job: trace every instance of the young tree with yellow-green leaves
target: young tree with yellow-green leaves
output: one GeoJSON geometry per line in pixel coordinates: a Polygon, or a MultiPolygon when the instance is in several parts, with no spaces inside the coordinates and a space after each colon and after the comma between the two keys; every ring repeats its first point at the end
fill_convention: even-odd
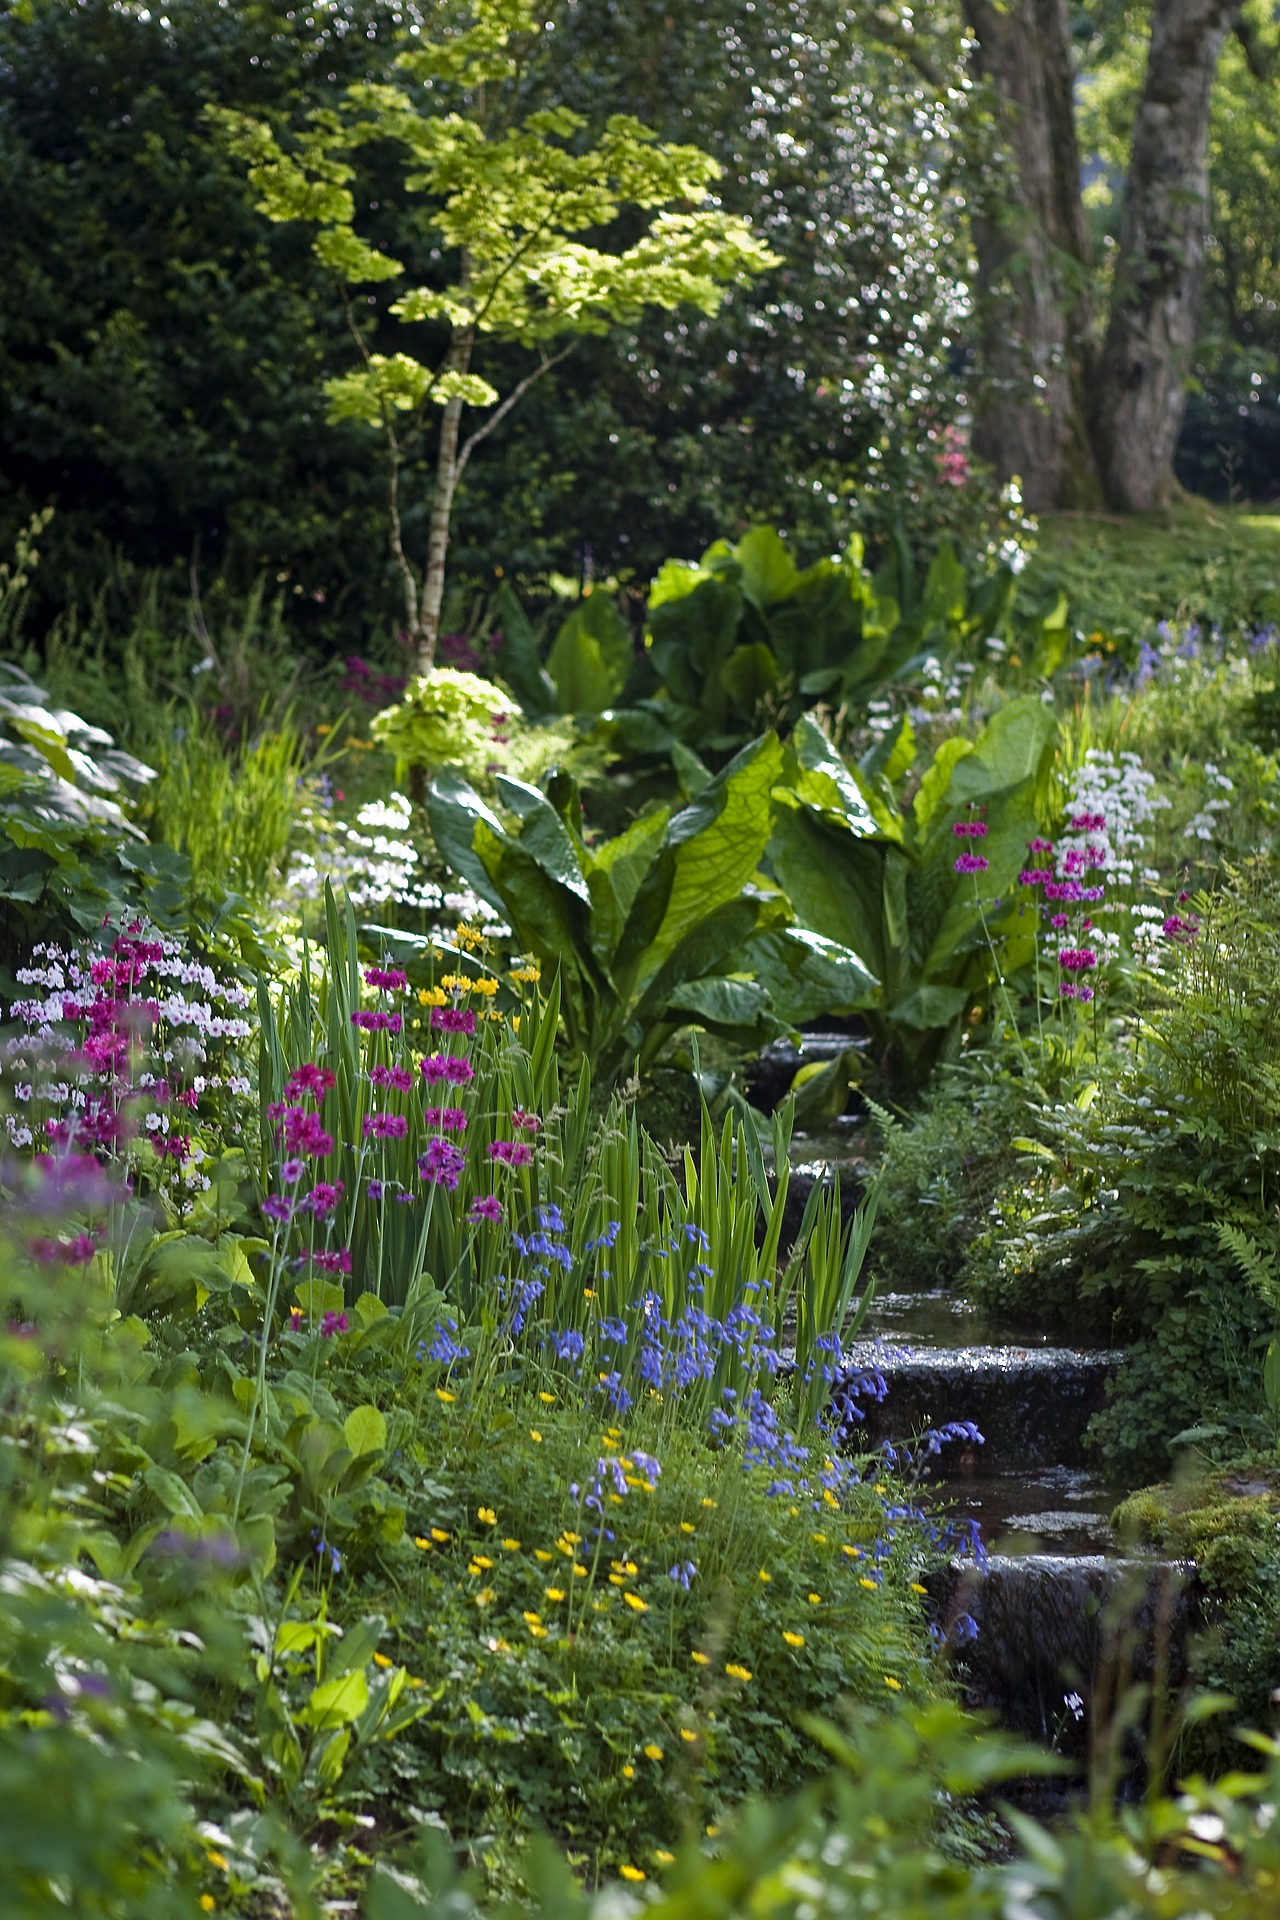
{"type": "Polygon", "coordinates": [[[245,162],[269,220],[313,222],[315,255],[335,277],[358,353],[352,370],[325,383],[331,418],[360,420],[382,431],[386,449],[390,548],[402,585],[406,624],[421,673],[431,671],[438,640],[453,503],[460,478],[475,450],[543,374],[570,351],[575,338],[636,318],[645,307],[715,309],[726,290],[773,264],[773,256],[742,219],[726,215],[713,200],[717,163],[693,146],[664,144],[636,118],[614,114],[592,142],[583,116],[560,107],[519,114],[519,83],[533,40],[544,30],[526,0],[474,0],[466,22],[431,45],[412,45],[396,62],[404,86],[362,84],[347,89],[342,108],[312,113],[301,130],[284,136],[260,120],[221,109],[216,115],[230,146],[245,162]],[[373,352],[356,321],[352,288],[409,277],[402,262],[360,235],[352,186],[357,152],[376,143],[397,153],[404,191],[424,196],[432,229],[450,269],[438,284],[404,286],[389,311],[404,324],[429,323],[439,344],[431,355],[373,352]],[[416,567],[402,538],[401,481],[408,453],[435,421],[434,478],[425,559],[416,567]],[[502,393],[474,365],[486,340],[529,348],[529,371],[502,393]],[[615,250],[604,244],[611,228],[632,209],[649,216],[637,238],[615,250]],[[464,437],[466,409],[483,415],[464,437]]]}

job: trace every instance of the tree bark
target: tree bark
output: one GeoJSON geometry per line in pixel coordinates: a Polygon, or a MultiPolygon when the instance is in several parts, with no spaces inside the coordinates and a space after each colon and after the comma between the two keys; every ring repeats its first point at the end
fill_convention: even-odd
{"type": "Polygon", "coordinates": [[[1145,79],[1133,138],[1108,329],[1099,372],[1098,437],[1108,503],[1119,510],[1146,511],[1165,506],[1176,491],[1173,458],[1185,408],[1185,381],[1194,346],[1202,297],[1208,206],[1207,147],[1211,88],[1223,42],[1239,11],[1239,0],[1155,0],[1145,79]]]}
{"type": "Polygon", "coordinates": [[[1080,193],[1080,163],[1073,108],[1073,71],[1067,0],[964,0],[965,16],[976,44],[973,66],[990,91],[1007,166],[973,212],[973,231],[978,264],[980,328],[985,379],[975,422],[974,447],[1005,482],[1017,476],[1028,508],[1097,504],[1100,491],[1087,418],[1090,244],[1080,193]]]}

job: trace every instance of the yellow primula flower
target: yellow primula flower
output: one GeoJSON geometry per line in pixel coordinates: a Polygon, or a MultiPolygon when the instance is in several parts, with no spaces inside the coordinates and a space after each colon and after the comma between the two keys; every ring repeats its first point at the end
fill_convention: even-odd
{"type": "Polygon", "coordinates": [[[424,1007],[432,1007],[443,1006],[447,1004],[448,997],[444,991],[438,987],[419,990],[417,997],[419,1004],[424,1007]]]}

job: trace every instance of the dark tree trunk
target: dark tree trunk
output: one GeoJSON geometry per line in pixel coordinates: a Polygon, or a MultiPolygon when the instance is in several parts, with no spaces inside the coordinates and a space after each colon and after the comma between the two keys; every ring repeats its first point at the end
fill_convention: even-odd
{"type": "Polygon", "coordinates": [[[1080,163],[1073,108],[1073,72],[1067,0],[964,0],[964,13],[976,43],[974,67],[991,92],[1005,164],[974,211],[984,381],[975,424],[974,447],[1003,480],[1019,477],[1025,502],[1032,510],[1098,503],[1100,490],[1088,425],[1089,241],[1080,194],[1080,163]]]}
{"type": "Polygon", "coordinates": [[[1098,435],[1105,490],[1112,507],[1141,512],[1164,506],[1176,491],[1172,462],[1185,408],[1185,381],[1195,341],[1202,295],[1208,204],[1207,151],[1210,94],[1223,41],[1239,10],[1239,0],[1155,0],[1147,69],[1133,137],[1112,302],[1099,380],[1098,435]]]}

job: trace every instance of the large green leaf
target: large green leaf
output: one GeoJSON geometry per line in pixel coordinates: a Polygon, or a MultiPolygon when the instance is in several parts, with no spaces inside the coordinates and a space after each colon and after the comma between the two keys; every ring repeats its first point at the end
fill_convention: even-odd
{"type": "Polygon", "coordinates": [[[550,879],[586,902],[590,897],[573,839],[561,816],[537,788],[501,775],[496,782],[500,799],[520,820],[518,839],[521,849],[537,862],[550,879]]]}
{"type": "Polygon", "coordinates": [[[475,829],[483,821],[496,837],[505,839],[505,832],[499,819],[462,776],[446,768],[431,781],[427,801],[427,814],[433,837],[441,855],[451,870],[494,906],[502,908],[504,903],[493,877],[475,847],[475,829]]]}
{"type": "Polygon", "coordinates": [[[499,590],[497,608],[502,639],[499,662],[503,678],[529,715],[535,717],[551,714],[557,710],[557,688],[541,662],[536,634],[510,585],[505,581],[499,590]]]}
{"type": "Polygon", "coordinates": [[[769,847],[769,867],[790,900],[798,924],[856,954],[877,980],[884,980],[887,964],[883,904],[885,841],[845,831],[839,823],[801,808],[782,808],[777,815],[769,847]]]}
{"type": "Polygon", "coordinates": [[[758,608],[763,610],[794,595],[800,575],[790,554],[773,526],[759,526],[746,533],[733,551],[739,570],[739,580],[744,595],[758,608]]]}
{"type": "Polygon", "coordinates": [[[621,696],[633,664],[630,637],[625,623],[608,596],[596,592],[574,608],[559,630],[547,661],[547,670],[555,685],[561,711],[572,713],[595,713],[612,707],[621,696]]]}
{"type": "Polygon", "coordinates": [[[590,934],[593,950],[601,961],[608,965],[614,958],[641,885],[652,868],[664,841],[669,815],[664,807],[635,821],[622,834],[588,851],[587,883],[593,906],[590,934]]]}
{"type": "Polygon", "coordinates": [[[749,939],[736,957],[743,970],[750,971],[768,995],[775,1012],[790,1027],[827,1014],[843,1015],[873,1006],[879,997],[877,982],[854,951],[802,926],[757,932],[749,939]]]}
{"type": "Polygon", "coordinates": [[[663,917],[641,971],[641,980],[652,978],[691,928],[725,902],[738,898],[754,879],[768,845],[774,813],[773,791],[783,768],[783,752],[776,735],[770,732],[740,752],[694,803],[670,820],[667,843],[674,849],[674,874],[663,917]]]}

